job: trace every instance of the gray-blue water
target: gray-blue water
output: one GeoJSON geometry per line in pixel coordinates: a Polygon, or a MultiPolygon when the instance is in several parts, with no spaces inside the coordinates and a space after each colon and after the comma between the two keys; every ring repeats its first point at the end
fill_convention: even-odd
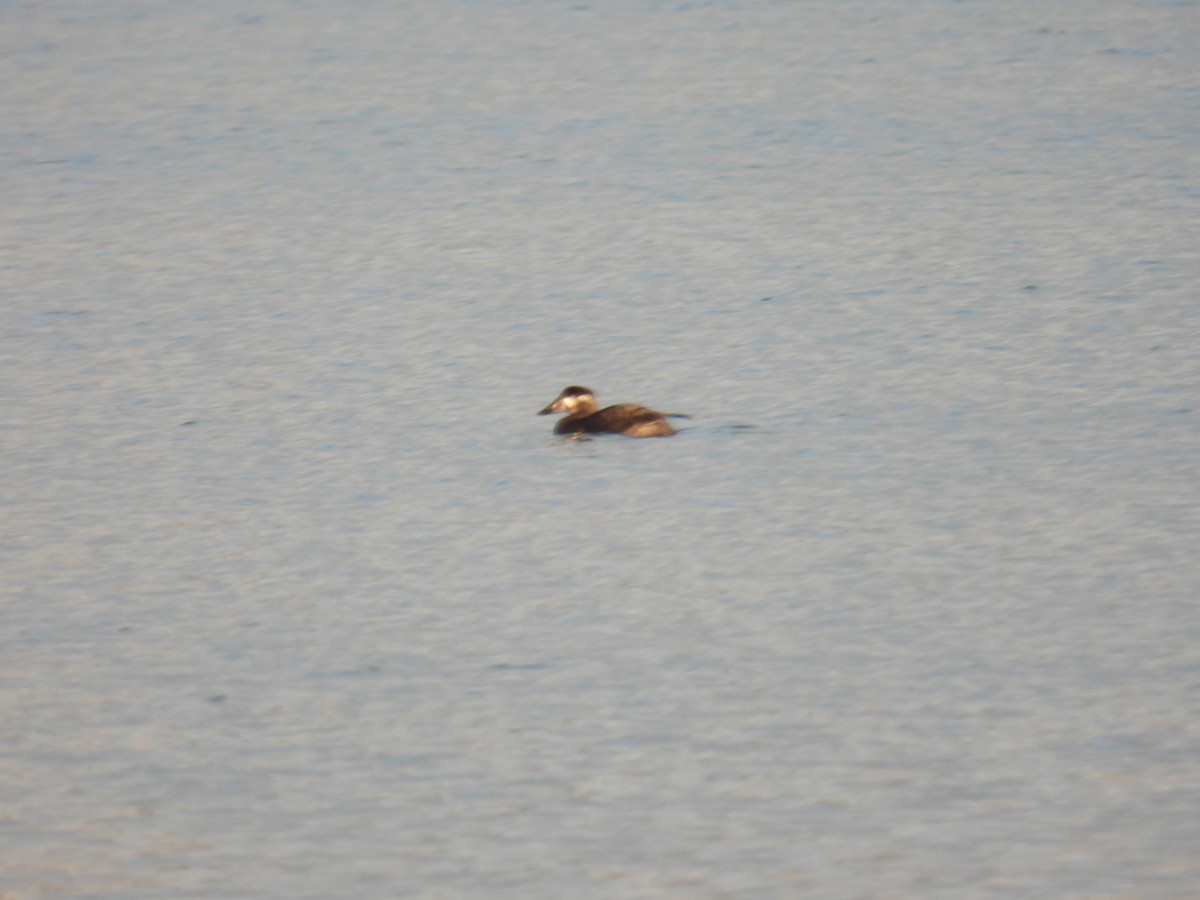
{"type": "Polygon", "coordinates": [[[1200,7],[1194,1],[814,2],[113,2],[6,3],[0,10],[0,574],[3,594],[0,639],[0,898],[138,898],[1182,898],[1200,895],[1200,294],[1200,7]],[[694,416],[672,439],[557,440],[536,412],[568,384],[694,416]]]}

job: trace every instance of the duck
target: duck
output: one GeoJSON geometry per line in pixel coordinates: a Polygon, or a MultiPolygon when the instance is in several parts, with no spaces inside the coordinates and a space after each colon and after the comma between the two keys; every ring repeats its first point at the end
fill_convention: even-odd
{"type": "Polygon", "coordinates": [[[611,433],[634,437],[662,437],[674,435],[677,431],[666,419],[671,418],[690,418],[686,415],[678,413],[661,413],[637,404],[618,404],[599,409],[593,390],[577,385],[567,386],[549,405],[539,411],[538,415],[566,413],[555,425],[554,433],[559,435],[584,433],[593,434],[611,433]]]}

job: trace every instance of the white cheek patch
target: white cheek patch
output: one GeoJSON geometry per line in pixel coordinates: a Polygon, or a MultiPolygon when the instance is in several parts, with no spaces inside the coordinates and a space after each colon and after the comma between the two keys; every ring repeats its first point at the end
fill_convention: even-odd
{"type": "Polygon", "coordinates": [[[562,399],[562,407],[568,412],[575,412],[579,405],[579,398],[576,396],[569,396],[562,399]]]}

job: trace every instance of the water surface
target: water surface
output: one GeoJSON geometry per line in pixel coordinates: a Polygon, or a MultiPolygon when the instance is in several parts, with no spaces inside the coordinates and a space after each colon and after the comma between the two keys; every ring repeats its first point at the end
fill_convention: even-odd
{"type": "Polygon", "coordinates": [[[1200,887],[1200,576],[1197,304],[1200,21],[1195,3],[1064,3],[629,3],[29,3],[4,10],[0,230],[3,640],[0,893],[6,897],[1192,897],[1200,887]],[[559,440],[535,413],[568,384],[694,416],[671,440],[559,440]]]}

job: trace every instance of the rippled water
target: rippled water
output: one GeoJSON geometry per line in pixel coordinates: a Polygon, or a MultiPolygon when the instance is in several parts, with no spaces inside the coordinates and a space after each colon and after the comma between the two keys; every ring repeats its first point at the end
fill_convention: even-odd
{"type": "Polygon", "coordinates": [[[4,11],[0,223],[3,638],[0,897],[1193,897],[1200,889],[1200,569],[1197,274],[1200,270],[1200,13],[1195,2],[837,3],[118,3],[10,4],[4,11]],[[694,416],[671,440],[559,439],[535,413],[569,383],[694,416]]]}

